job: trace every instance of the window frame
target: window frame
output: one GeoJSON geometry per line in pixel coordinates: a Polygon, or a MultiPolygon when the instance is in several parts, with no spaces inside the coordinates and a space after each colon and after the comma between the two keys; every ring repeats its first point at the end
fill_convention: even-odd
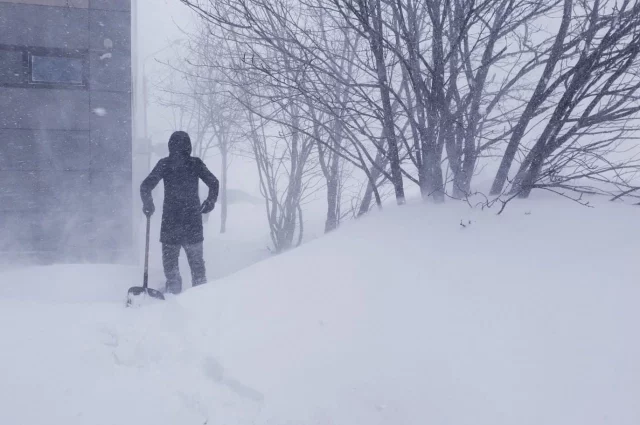
{"type": "Polygon", "coordinates": [[[55,49],[47,48],[26,48],[27,70],[27,84],[30,86],[38,86],[61,87],[67,88],[72,87],[80,88],[88,86],[88,55],[78,50],[55,49]],[[81,82],[63,82],[41,81],[33,81],[33,56],[42,57],[77,59],[82,60],[81,82]]]}
{"type": "Polygon", "coordinates": [[[0,44],[0,50],[11,51],[17,51],[22,53],[22,67],[21,71],[22,81],[18,83],[0,82],[0,87],[40,88],[85,90],[89,89],[89,49],[76,49],[50,48],[27,46],[5,45],[0,44]],[[82,60],[82,83],[46,82],[33,81],[33,77],[32,56],[40,56],[78,59],[82,60]]]}

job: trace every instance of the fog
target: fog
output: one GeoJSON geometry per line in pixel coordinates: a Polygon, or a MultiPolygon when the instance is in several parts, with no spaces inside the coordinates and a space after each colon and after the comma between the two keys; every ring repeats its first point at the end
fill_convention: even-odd
{"type": "MultiPolygon", "coordinates": [[[[136,91],[136,96],[142,100],[143,94],[142,87],[143,65],[151,82],[149,86],[149,134],[153,139],[163,138],[168,141],[167,133],[174,130],[168,122],[171,118],[171,112],[161,107],[154,101],[160,94],[156,91],[167,73],[166,67],[162,62],[175,57],[176,50],[171,44],[184,40],[188,32],[192,30],[197,21],[193,13],[185,6],[176,0],[137,0],[138,9],[137,24],[137,30],[132,28],[132,34],[137,34],[137,46],[138,52],[133,59],[138,69],[137,73],[139,86],[136,91]]],[[[143,129],[143,121],[142,110],[140,110],[136,120],[139,136],[142,137],[143,129]]]]}
{"type": "MultiPolygon", "coordinates": [[[[203,216],[208,247],[231,263],[244,265],[299,246],[374,210],[407,203],[456,204],[502,211],[511,201],[544,191],[588,207],[588,195],[629,203],[638,202],[638,147],[639,110],[635,102],[638,84],[635,19],[631,3],[610,0],[597,7],[601,25],[588,20],[589,4],[511,3],[494,16],[491,6],[467,11],[470,28],[460,27],[454,15],[444,20],[449,33],[436,32],[427,4],[380,5],[380,15],[361,15],[347,2],[333,2],[244,1],[139,0],[131,3],[132,27],[128,28],[129,2],[40,0],[0,2],[5,31],[2,35],[3,153],[0,171],[6,183],[2,193],[6,210],[0,242],[7,257],[39,262],[75,261],[140,263],[145,221],[138,187],[157,162],[168,153],[168,139],[175,130],[190,133],[194,152],[220,180],[220,198],[212,213],[203,216]],[[372,28],[379,24],[387,29],[379,33],[372,28]],[[420,14],[422,20],[402,26],[420,14]],[[415,45],[406,41],[415,38],[423,41],[415,45]]],[[[152,193],[157,210],[152,219],[152,267],[160,268],[159,237],[164,192],[161,183],[152,193]]],[[[219,267],[219,277],[238,269],[219,267]]],[[[201,183],[200,198],[208,195],[201,183]]]]}
{"type": "Polygon", "coordinates": [[[0,424],[57,425],[278,425],[282,424],[419,425],[640,425],[639,267],[640,143],[640,0],[366,0],[0,0],[0,424]]]}
{"type": "MultiPolygon", "coordinates": [[[[154,152],[149,163],[146,155],[140,155],[134,165],[134,175],[133,188],[135,203],[133,214],[137,237],[137,252],[142,252],[144,218],[137,194],[139,184],[149,171],[148,162],[152,168],[158,159],[167,154],[167,142],[172,132],[178,130],[191,131],[188,127],[180,127],[173,108],[162,105],[171,80],[180,80],[179,72],[173,68],[180,69],[185,53],[182,46],[193,33],[198,23],[198,17],[186,6],[177,0],[138,0],[139,11],[137,20],[138,52],[134,59],[137,66],[138,86],[135,91],[138,107],[135,116],[136,133],[141,144],[140,150],[144,150],[144,105],[143,72],[146,72],[148,89],[147,104],[148,135],[154,147],[154,152]]],[[[210,216],[205,217],[206,244],[213,261],[212,277],[222,277],[269,255],[268,224],[265,220],[255,164],[248,156],[242,155],[233,157],[228,176],[230,209],[229,214],[229,236],[218,240],[220,216],[219,206],[210,216]]],[[[211,149],[204,160],[214,174],[220,176],[220,159],[218,150],[211,149]]],[[[160,252],[159,245],[152,245],[152,265],[161,275],[160,252]]],[[[160,209],[152,222],[153,235],[156,239],[159,232],[160,209]]],[[[153,193],[159,207],[162,201],[162,182],[153,193]]],[[[180,260],[184,270],[188,268],[184,255],[180,260]]],[[[205,187],[200,192],[205,194],[205,187]]]]}

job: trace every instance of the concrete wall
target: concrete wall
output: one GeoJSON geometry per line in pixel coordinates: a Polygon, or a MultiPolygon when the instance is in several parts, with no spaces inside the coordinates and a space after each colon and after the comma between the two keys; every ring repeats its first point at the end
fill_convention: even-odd
{"type": "Polygon", "coordinates": [[[131,97],[131,20],[129,0],[0,0],[0,258],[27,257],[44,261],[111,261],[130,256],[132,232],[131,217],[132,194],[131,185],[132,128],[131,97]],[[85,59],[84,85],[29,84],[29,52],[40,54],[70,54],[85,59]]]}

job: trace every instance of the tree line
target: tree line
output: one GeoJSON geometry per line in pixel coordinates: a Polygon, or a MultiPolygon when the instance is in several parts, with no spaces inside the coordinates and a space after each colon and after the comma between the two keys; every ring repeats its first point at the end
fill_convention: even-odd
{"type": "Polygon", "coordinates": [[[449,200],[463,200],[484,205],[529,196],[533,190],[549,190],[579,201],[584,194],[609,196],[611,200],[638,198],[638,159],[635,151],[640,105],[637,92],[640,87],[640,1],[627,0],[180,0],[199,15],[199,27],[187,37],[183,61],[173,67],[181,77],[179,86],[166,89],[171,103],[189,122],[200,150],[216,145],[223,160],[223,187],[230,154],[249,155],[255,162],[275,250],[282,251],[302,241],[304,198],[321,188],[326,197],[326,231],[334,230],[344,218],[361,215],[390,196],[403,205],[409,185],[418,188],[423,199],[439,203],[449,200]]]}

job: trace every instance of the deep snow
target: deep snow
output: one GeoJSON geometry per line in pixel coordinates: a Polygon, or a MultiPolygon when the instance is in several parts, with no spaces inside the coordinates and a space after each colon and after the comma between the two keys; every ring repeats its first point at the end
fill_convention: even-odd
{"type": "Polygon", "coordinates": [[[639,209],[604,203],[591,210],[563,200],[513,203],[501,216],[450,204],[442,207],[411,205],[386,211],[346,225],[337,232],[161,303],[130,310],[123,308],[125,289],[140,282],[141,270],[137,267],[73,265],[17,269],[0,274],[0,424],[150,424],[322,424],[554,425],[640,425],[640,343],[637,329],[640,322],[639,209]]]}

